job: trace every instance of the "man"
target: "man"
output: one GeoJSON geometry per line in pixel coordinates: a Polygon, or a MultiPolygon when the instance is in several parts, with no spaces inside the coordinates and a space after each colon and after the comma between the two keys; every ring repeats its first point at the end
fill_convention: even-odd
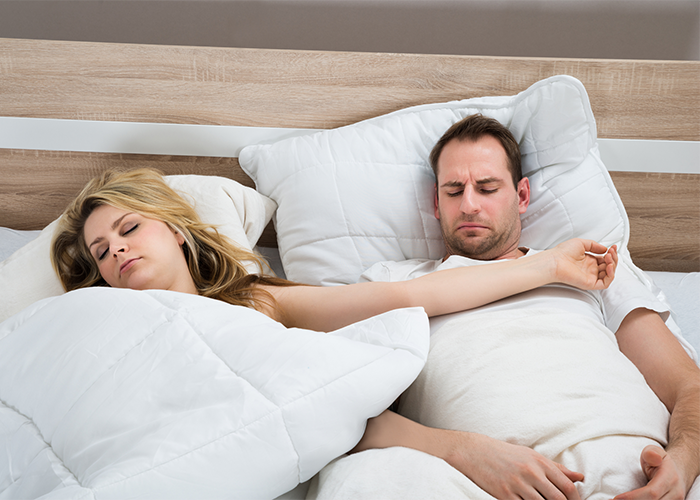
{"type": "MultiPolygon", "coordinates": [[[[452,126],[437,143],[429,157],[436,175],[435,214],[440,223],[447,253],[443,261],[384,263],[374,266],[363,275],[370,280],[405,280],[436,270],[442,265],[456,265],[450,256],[458,256],[461,265],[476,265],[483,261],[520,258],[531,251],[520,246],[521,223],[520,215],[525,213],[530,199],[529,180],[521,176],[519,144],[500,122],[475,114],[452,126]]],[[[604,321],[615,334],[619,348],[636,366],[652,389],[671,414],[666,449],[656,446],[645,446],[639,459],[648,482],[646,486],[617,496],[621,500],[684,498],[700,471],[700,371],[666,326],[659,313],[664,311],[652,303],[656,300],[641,298],[637,305],[629,305],[624,282],[616,284],[620,277],[611,286],[618,286],[618,300],[611,305],[604,321]]],[[[430,445],[407,445],[444,458],[484,490],[497,498],[579,498],[573,483],[583,479],[583,475],[549,460],[530,449],[473,435],[468,436],[455,433],[445,439],[464,440],[463,449],[480,446],[479,454],[461,453],[446,459],[444,449],[429,449],[430,445]]],[[[362,448],[385,446],[378,442],[362,448]]],[[[404,443],[405,439],[397,437],[397,443],[404,443]]]]}

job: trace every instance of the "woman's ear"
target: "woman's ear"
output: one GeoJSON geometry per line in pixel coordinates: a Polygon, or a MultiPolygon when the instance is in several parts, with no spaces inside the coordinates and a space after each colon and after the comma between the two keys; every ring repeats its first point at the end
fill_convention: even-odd
{"type": "Polygon", "coordinates": [[[176,238],[176,240],[179,246],[180,246],[184,245],[185,241],[184,235],[179,231],[175,229],[173,229],[173,232],[176,238]]]}

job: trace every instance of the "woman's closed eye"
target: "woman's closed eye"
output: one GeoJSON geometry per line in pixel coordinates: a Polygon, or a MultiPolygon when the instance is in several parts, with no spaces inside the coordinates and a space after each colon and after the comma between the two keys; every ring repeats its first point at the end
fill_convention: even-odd
{"type": "MultiPolygon", "coordinates": [[[[128,223],[123,226],[121,232],[121,236],[125,236],[131,233],[139,227],[139,223],[128,223]]],[[[97,254],[97,260],[100,261],[106,257],[109,252],[109,245],[103,249],[98,247],[97,254]]]]}
{"type": "Polygon", "coordinates": [[[138,228],[139,224],[138,223],[134,223],[132,224],[125,224],[125,225],[122,231],[122,236],[126,235],[132,232],[136,229],[138,228]]]}

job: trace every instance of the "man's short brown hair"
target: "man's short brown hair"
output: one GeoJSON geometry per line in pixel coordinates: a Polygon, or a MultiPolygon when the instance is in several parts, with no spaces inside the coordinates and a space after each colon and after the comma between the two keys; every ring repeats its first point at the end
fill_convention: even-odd
{"type": "Polygon", "coordinates": [[[445,146],[452,140],[465,141],[475,141],[485,136],[492,136],[499,140],[505,151],[508,159],[508,167],[515,187],[522,178],[521,157],[519,146],[509,129],[496,120],[479,114],[468,116],[452,125],[437,142],[430,153],[430,163],[437,179],[438,171],[438,159],[445,146]]]}

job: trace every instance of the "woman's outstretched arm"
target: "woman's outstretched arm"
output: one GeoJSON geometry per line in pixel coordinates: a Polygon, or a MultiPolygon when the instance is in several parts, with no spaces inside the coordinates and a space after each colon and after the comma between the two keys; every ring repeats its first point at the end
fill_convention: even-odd
{"type": "Polygon", "coordinates": [[[268,308],[262,311],[289,327],[298,327],[320,331],[330,331],[393,309],[418,306],[424,308],[430,317],[475,308],[503,298],[548,284],[558,282],[584,289],[602,289],[608,287],[614,276],[618,255],[614,246],[609,250],[604,246],[589,240],[575,239],[563,243],[552,249],[518,259],[495,262],[487,266],[472,266],[439,271],[413,280],[398,282],[373,282],[333,287],[298,286],[294,287],[264,287],[276,300],[278,308],[268,308]]]}

